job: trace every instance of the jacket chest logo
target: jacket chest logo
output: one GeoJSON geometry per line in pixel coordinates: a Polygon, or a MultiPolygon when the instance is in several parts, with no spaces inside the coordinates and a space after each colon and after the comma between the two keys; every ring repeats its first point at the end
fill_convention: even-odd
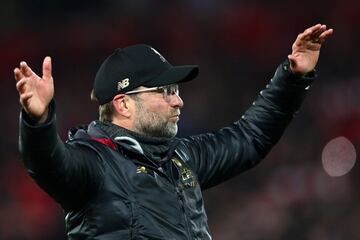
{"type": "Polygon", "coordinates": [[[146,167],[142,166],[138,166],[136,172],[137,174],[142,173],[148,173],[148,169],[147,171],[146,167]]]}
{"type": "Polygon", "coordinates": [[[182,188],[186,189],[187,188],[195,187],[197,182],[192,172],[189,167],[188,167],[179,159],[174,157],[174,158],[171,159],[173,163],[174,163],[178,170],[180,175],[180,179],[182,184],[182,188]]]}

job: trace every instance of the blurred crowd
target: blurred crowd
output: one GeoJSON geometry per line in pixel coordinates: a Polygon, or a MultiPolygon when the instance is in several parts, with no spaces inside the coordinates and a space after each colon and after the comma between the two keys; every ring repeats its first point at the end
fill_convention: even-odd
{"type": "Polygon", "coordinates": [[[181,86],[181,95],[185,103],[179,125],[179,137],[218,129],[238,119],[270,79],[279,63],[285,60],[297,35],[307,27],[317,23],[324,23],[335,30],[333,37],[324,44],[317,69],[318,77],[300,111],[278,144],[258,167],[204,193],[210,226],[214,239],[229,240],[276,240],[281,239],[304,240],[351,240],[360,239],[360,194],[356,190],[360,180],[359,162],[347,175],[335,178],[327,175],[321,166],[321,154],[326,143],[337,136],[344,136],[350,140],[358,151],[360,147],[360,70],[359,52],[360,31],[357,25],[360,21],[360,2],[353,0],[334,1],[236,0],[128,1],[113,0],[97,1],[91,0],[83,1],[41,1],[3,0],[0,4],[0,74],[2,122],[0,141],[0,240],[66,240],[62,210],[43,192],[37,187],[22,167],[17,148],[19,105],[13,77],[13,68],[24,59],[36,72],[40,73],[42,60],[46,55],[52,56],[57,110],[58,131],[62,139],[66,140],[67,130],[77,124],[87,123],[97,118],[97,106],[89,100],[94,77],[101,62],[116,48],[138,43],[150,44],[174,64],[200,64],[200,75],[196,80],[181,86]]]}

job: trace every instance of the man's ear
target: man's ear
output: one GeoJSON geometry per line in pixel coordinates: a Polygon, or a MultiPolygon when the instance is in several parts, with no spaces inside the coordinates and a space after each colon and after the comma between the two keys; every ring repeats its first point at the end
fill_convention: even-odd
{"type": "Polygon", "coordinates": [[[128,118],[131,116],[130,105],[128,100],[124,94],[118,94],[120,95],[116,95],[113,100],[113,105],[115,109],[116,113],[126,118],[128,118]]]}

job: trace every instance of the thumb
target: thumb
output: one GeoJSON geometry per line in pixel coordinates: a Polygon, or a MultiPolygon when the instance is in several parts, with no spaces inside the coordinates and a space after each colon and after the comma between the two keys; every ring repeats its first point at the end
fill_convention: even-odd
{"type": "Polygon", "coordinates": [[[290,63],[290,66],[295,67],[296,65],[296,61],[295,57],[291,54],[289,56],[288,54],[288,59],[290,63]]]}
{"type": "Polygon", "coordinates": [[[52,68],[51,57],[48,56],[44,58],[43,65],[43,77],[41,77],[45,80],[48,80],[52,78],[52,68]]]}

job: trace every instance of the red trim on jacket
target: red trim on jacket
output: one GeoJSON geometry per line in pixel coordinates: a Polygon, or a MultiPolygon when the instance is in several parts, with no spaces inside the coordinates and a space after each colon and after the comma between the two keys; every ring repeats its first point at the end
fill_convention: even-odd
{"type": "Polygon", "coordinates": [[[113,149],[114,150],[116,150],[116,144],[111,140],[107,138],[98,138],[92,137],[92,139],[105,145],[113,149]]]}

